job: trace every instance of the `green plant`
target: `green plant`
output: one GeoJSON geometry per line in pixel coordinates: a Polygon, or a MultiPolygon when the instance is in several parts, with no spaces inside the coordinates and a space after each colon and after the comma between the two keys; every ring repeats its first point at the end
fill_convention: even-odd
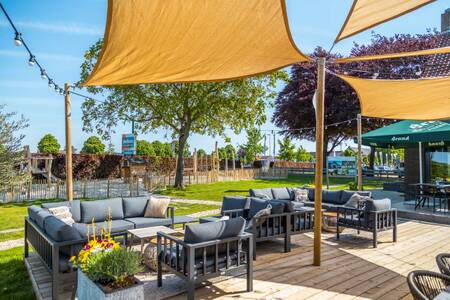
{"type": "Polygon", "coordinates": [[[354,191],[358,190],[358,187],[357,182],[353,181],[351,181],[348,183],[349,189],[349,190],[354,191]]]}
{"type": "Polygon", "coordinates": [[[101,154],[105,152],[105,146],[100,139],[96,136],[90,136],[84,143],[81,151],[82,153],[97,154],[101,154]]]}
{"type": "Polygon", "coordinates": [[[121,248],[98,252],[92,255],[92,253],[88,259],[83,270],[87,277],[93,281],[113,289],[124,288],[134,284],[134,275],[135,275],[143,271],[142,261],[142,257],[140,253],[136,251],[128,251],[124,248],[121,248]]]}
{"type": "Polygon", "coordinates": [[[38,146],[38,151],[41,153],[47,154],[51,154],[58,153],[61,147],[56,138],[56,137],[51,134],[47,134],[39,141],[38,146]]]}

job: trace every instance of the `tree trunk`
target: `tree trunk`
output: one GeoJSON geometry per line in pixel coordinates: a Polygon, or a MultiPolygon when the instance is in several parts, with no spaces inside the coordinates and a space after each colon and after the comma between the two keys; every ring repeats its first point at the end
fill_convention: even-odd
{"type": "Polygon", "coordinates": [[[183,178],[184,174],[184,150],[186,145],[187,137],[188,139],[188,134],[185,130],[181,130],[181,132],[179,136],[179,140],[177,158],[177,166],[176,171],[175,182],[174,187],[180,189],[184,188],[184,182],[183,178]]]}

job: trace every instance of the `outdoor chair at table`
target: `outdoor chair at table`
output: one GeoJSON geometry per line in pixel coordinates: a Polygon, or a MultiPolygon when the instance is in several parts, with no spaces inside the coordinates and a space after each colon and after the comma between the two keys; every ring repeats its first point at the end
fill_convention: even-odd
{"type": "Polygon", "coordinates": [[[409,273],[407,277],[407,281],[410,291],[412,295],[415,300],[447,299],[449,299],[450,295],[450,276],[442,274],[429,271],[421,270],[417,270],[409,273]]]}
{"type": "Polygon", "coordinates": [[[450,276],[450,253],[442,253],[438,255],[437,254],[436,260],[438,267],[441,273],[446,275],[450,276]]]}
{"type": "Polygon", "coordinates": [[[253,270],[252,265],[253,247],[252,234],[244,232],[245,220],[241,217],[230,219],[231,220],[186,225],[184,240],[158,231],[157,245],[158,261],[158,287],[162,287],[162,274],[163,268],[176,275],[186,281],[187,291],[187,299],[191,300],[195,299],[195,287],[201,283],[208,279],[225,275],[239,275],[246,272],[247,282],[247,291],[250,292],[253,288],[253,270]]]}
{"type": "Polygon", "coordinates": [[[393,230],[393,242],[397,242],[397,210],[392,208],[390,199],[381,199],[377,200],[373,199],[369,199],[365,201],[365,207],[363,208],[337,207],[337,225],[336,223],[337,230],[336,235],[338,240],[340,237],[340,227],[356,229],[359,233],[360,230],[365,231],[373,232],[373,247],[376,248],[378,244],[378,233],[382,231],[393,230]]]}

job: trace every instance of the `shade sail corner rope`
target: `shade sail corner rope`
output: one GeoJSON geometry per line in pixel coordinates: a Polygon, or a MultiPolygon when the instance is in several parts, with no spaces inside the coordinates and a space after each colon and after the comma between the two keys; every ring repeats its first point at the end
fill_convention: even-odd
{"type": "Polygon", "coordinates": [[[126,1],[108,0],[108,15],[103,48],[101,54],[91,75],[83,85],[116,85],[153,83],[219,81],[235,79],[266,73],[297,63],[312,60],[297,48],[290,33],[284,0],[210,0],[206,1],[184,0],[181,6],[178,1],[156,0],[134,0],[132,6],[126,1]]]}

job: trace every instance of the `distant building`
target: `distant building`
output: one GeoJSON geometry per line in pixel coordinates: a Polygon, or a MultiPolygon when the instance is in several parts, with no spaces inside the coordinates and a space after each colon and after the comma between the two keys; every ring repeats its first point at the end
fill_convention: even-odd
{"type": "Polygon", "coordinates": [[[441,16],[441,32],[446,33],[450,33],[450,8],[449,8],[445,10],[445,11],[441,16]]]}

